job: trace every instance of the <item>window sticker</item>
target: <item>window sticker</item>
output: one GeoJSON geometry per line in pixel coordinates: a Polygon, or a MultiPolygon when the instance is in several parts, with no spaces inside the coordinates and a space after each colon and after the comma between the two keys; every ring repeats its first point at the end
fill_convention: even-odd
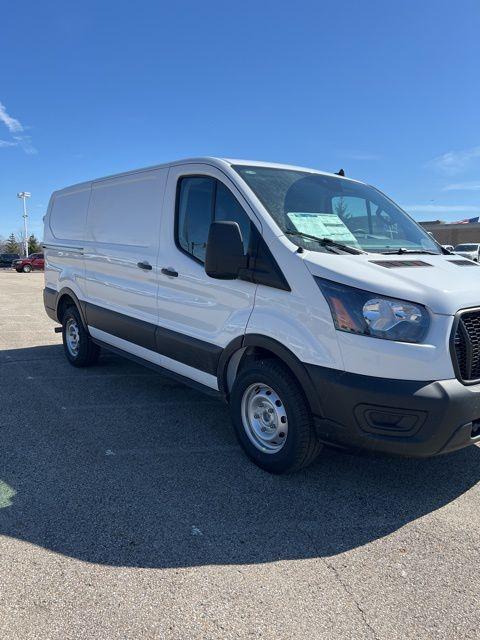
{"type": "Polygon", "coordinates": [[[335,213],[318,213],[296,212],[288,212],[287,215],[297,231],[321,238],[325,237],[338,242],[358,246],[356,238],[340,218],[335,213]]]}

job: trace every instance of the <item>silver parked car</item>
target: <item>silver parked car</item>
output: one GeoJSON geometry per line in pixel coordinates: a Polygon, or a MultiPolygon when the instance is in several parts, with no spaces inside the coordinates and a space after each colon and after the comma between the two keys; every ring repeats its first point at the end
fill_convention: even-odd
{"type": "Polygon", "coordinates": [[[479,261],[479,255],[480,243],[466,243],[464,244],[460,244],[455,247],[455,253],[463,257],[468,258],[474,261],[479,261]]]}

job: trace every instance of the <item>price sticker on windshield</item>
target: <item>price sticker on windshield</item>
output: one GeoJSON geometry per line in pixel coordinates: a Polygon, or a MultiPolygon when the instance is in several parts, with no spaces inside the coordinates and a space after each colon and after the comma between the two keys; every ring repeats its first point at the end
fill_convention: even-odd
{"type": "Polygon", "coordinates": [[[356,238],[340,218],[335,213],[288,212],[287,215],[297,231],[321,238],[328,238],[334,241],[355,246],[359,246],[356,238]]]}

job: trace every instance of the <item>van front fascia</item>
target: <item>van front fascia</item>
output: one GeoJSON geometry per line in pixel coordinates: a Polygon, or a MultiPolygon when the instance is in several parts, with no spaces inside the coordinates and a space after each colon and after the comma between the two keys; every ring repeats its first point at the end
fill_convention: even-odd
{"type": "Polygon", "coordinates": [[[456,450],[480,441],[480,410],[478,404],[479,385],[467,388],[456,379],[433,381],[395,380],[352,373],[306,364],[306,369],[315,389],[322,399],[322,416],[315,416],[317,432],[323,441],[349,448],[367,449],[384,453],[415,457],[428,457],[456,450]]]}

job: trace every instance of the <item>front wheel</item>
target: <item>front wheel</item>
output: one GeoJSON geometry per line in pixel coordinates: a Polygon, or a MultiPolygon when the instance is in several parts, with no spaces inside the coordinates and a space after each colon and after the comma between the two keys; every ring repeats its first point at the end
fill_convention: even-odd
{"type": "Polygon", "coordinates": [[[80,367],[85,367],[95,364],[99,357],[100,349],[92,340],[82,322],[78,309],[73,306],[66,308],[62,321],[62,332],[63,344],[66,357],[73,366],[80,367]]]}
{"type": "Polygon", "coordinates": [[[232,389],[230,404],[235,431],[240,444],[250,459],[260,467],[272,473],[283,473],[292,472],[307,466],[317,457],[322,447],[315,433],[311,412],[301,387],[293,375],[282,363],[272,360],[262,360],[241,371],[232,389]]]}

